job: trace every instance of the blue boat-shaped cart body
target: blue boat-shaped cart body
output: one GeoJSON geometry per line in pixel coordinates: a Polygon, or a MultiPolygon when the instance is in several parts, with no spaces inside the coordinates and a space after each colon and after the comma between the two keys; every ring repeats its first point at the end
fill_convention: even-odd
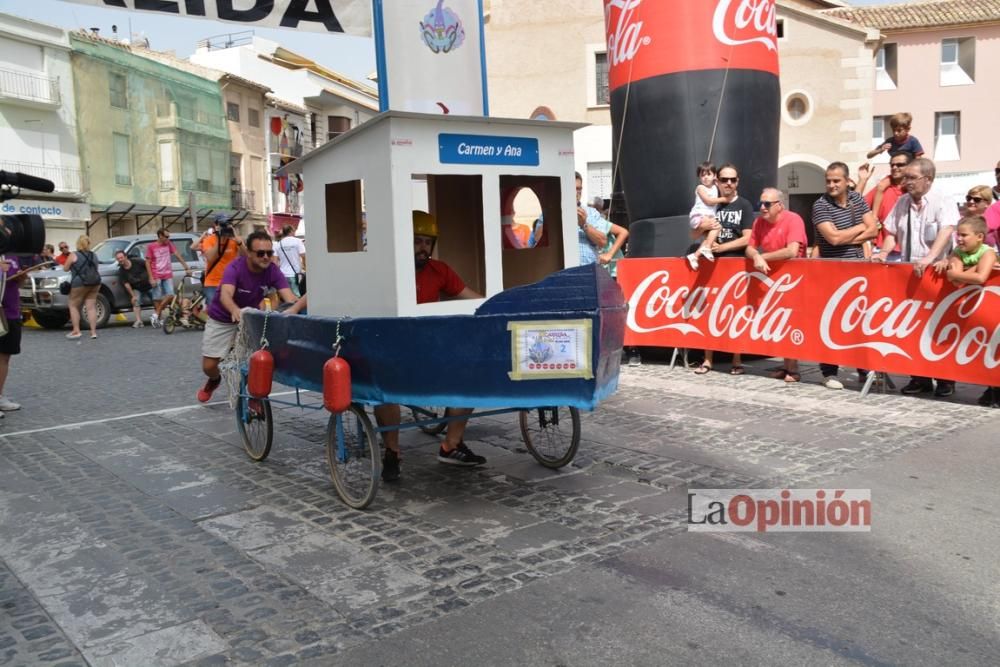
{"type": "Polygon", "coordinates": [[[353,402],[368,404],[397,403],[406,405],[455,406],[474,408],[533,408],[545,406],[567,406],[590,410],[616,390],[627,308],[620,288],[603,267],[590,265],[561,270],[536,283],[509,289],[485,301],[473,315],[336,319],[330,317],[269,315],[259,311],[245,311],[243,318],[252,349],[258,348],[266,317],[266,337],[275,360],[274,380],[289,386],[322,392],[323,364],[332,357],[338,330],[343,339],[339,354],[350,364],[353,402]]]}

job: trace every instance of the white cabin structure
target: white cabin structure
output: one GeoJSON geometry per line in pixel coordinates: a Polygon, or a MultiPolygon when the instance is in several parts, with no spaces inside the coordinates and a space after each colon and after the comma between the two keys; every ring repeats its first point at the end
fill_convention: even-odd
{"type": "Polygon", "coordinates": [[[334,317],[391,317],[456,314],[471,314],[484,300],[476,299],[417,304],[411,211],[423,209],[436,216],[440,232],[433,256],[452,267],[470,288],[487,298],[509,288],[535,282],[553,272],[579,264],[574,169],[573,131],[583,126],[578,123],[421,114],[388,110],[286,166],[283,171],[303,174],[309,226],[306,243],[309,271],[309,314],[334,317]],[[542,231],[529,237],[512,234],[514,201],[527,190],[537,198],[535,227],[542,231]]]}

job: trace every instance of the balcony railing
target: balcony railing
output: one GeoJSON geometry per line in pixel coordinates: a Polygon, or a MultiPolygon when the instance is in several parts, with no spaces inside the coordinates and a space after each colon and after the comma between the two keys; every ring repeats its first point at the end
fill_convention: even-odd
{"type": "Polygon", "coordinates": [[[0,93],[5,97],[14,98],[43,104],[60,105],[59,78],[47,77],[8,69],[0,68],[0,93]]]}
{"type": "MultiPolygon", "coordinates": [[[[174,103],[165,103],[161,102],[156,104],[156,109],[157,117],[161,119],[182,119],[204,126],[221,130],[226,127],[226,119],[224,115],[212,114],[207,112],[178,105],[174,103]]],[[[172,123],[176,124],[175,120],[172,123]]]]}
{"type": "Polygon", "coordinates": [[[255,203],[255,191],[233,190],[231,193],[232,197],[231,206],[234,209],[239,210],[241,209],[251,211],[255,210],[254,201],[255,203]]]}
{"type": "Polygon", "coordinates": [[[58,166],[6,161],[0,161],[0,170],[18,172],[49,180],[54,183],[56,192],[75,193],[85,192],[87,184],[84,174],[81,170],[58,166]]]}

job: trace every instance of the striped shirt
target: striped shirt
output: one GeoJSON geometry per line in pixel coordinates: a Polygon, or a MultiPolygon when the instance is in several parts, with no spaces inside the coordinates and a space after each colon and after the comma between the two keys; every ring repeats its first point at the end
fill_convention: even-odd
{"type": "Polygon", "coordinates": [[[863,223],[863,217],[871,210],[861,195],[854,191],[849,191],[847,205],[842,208],[831,198],[826,193],[814,203],[812,210],[812,222],[815,227],[815,238],[822,258],[857,259],[864,257],[863,244],[849,244],[836,246],[831,244],[823,237],[818,228],[821,223],[831,222],[837,230],[844,230],[863,223]]]}

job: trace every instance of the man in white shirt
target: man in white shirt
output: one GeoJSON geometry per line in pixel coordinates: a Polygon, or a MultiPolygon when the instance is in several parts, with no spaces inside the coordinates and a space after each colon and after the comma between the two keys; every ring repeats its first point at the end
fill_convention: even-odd
{"type": "MultiPolygon", "coordinates": [[[[914,271],[919,277],[931,266],[939,273],[946,271],[948,255],[951,249],[953,234],[959,218],[956,206],[947,198],[931,191],[936,172],[933,162],[926,158],[918,158],[904,168],[903,181],[907,193],[901,196],[884,222],[885,237],[881,252],[872,259],[883,262],[894,249],[898,248],[903,262],[912,262],[914,271]]],[[[901,391],[905,394],[933,393],[940,398],[954,395],[954,381],[938,380],[936,390],[931,379],[914,376],[901,391]]]]}
{"type": "Polygon", "coordinates": [[[282,229],[282,238],[277,244],[275,255],[278,257],[280,269],[296,297],[300,297],[305,291],[305,283],[304,276],[306,268],[306,251],[303,241],[295,236],[292,225],[285,225],[282,229]]]}

